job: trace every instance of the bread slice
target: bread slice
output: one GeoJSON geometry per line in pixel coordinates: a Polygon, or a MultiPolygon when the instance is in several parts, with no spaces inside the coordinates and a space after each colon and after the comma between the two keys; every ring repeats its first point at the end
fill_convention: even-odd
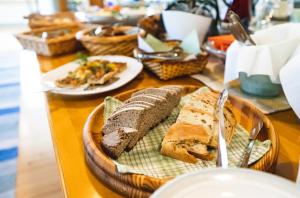
{"type": "Polygon", "coordinates": [[[133,97],[135,96],[147,94],[158,96],[165,98],[167,100],[166,107],[167,110],[166,111],[162,111],[161,114],[162,117],[165,117],[170,114],[170,109],[172,109],[178,105],[180,101],[180,94],[179,94],[175,91],[167,89],[153,88],[146,88],[148,89],[144,89],[137,92],[132,95],[133,97]]]}
{"type": "Polygon", "coordinates": [[[139,106],[148,108],[153,107],[154,107],[154,104],[144,101],[131,101],[133,102],[126,103],[116,108],[116,111],[122,109],[126,107],[133,106],[139,106]]]}
{"type": "Polygon", "coordinates": [[[174,91],[178,94],[181,95],[183,91],[183,87],[182,86],[174,85],[168,85],[160,87],[160,89],[165,89],[169,90],[174,91]]]}
{"type": "Polygon", "coordinates": [[[159,104],[165,102],[167,102],[167,100],[163,97],[155,95],[149,94],[144,94],[140,95],[134,96],[130,98],[123,103],[126,103],[124,104],[129,103],[133,101],[144,101],[152,103],[155,105],[155,104],[159,104]]]}
{"type": "Polygon", "coordinates": [[[180,123],[174,123],[169,129],[166,135],[163,140],[161,150],[161,154],[183,161],[191,163],[195,163],[198,161],[197,158],[204,159],[213,159],[213,154],[209,153],[206,146],[202,142],[208,143],[210,140],[210,136],[205,129],[200,126],[188,124],[180,123]]]}
{"type": "Polygon", "coordinates": [[[117,158],[124,150],[128,151],[132,149],[140,139],[144,137],[151,128],[155,126],[169,115],[172,111],[178,104],[180,100],[180,91],[177,89],[168,89],[150,88],[139,91],[131,96],[132,97],[125,101],[124,105],[118,107],[108,119],[103,128],[103,133],[105,138],[112,139],[112,137],[118,138],[123,140],[118,143],[114,146],[110,146],[110,143],[103,146],[107,154],[117,158]],[[131,128],[137,131],[132,135],[124,135],[124,131],[122,134],[119,129],[123,127],[131,128]]]}
{"type": "MultiPolygon", "coordinates": [[[[218,135],[217,129],[217,120],[215,117],[215,108],[218,98],[218,94],[211,92],[205,92],[201,93],[194,93],[190,99],[185,103],[181,110],[177,119],[176,123],[171,126],[162,143],[161,153],[168,156],[184,161],[193,163],[197,162],[197,158],[205,160],[212,160],[215,156],[215,152],[208,151],[208,148],[216,148],[218,135]]],[[[232,107],[229,101],[226,101],[224,109],[225,130],[226,142],[229,144],[234,133],[237,122],[232,111],[231,112],[232,107]]]]}
{"type": "Polygon", "coordinates": [[[129,107],[122,109],[115,112],[109,117],[104,126],[102,132],[103,130],[103,134],[108,134],[114,131],[118,128],[122,127],[126,127],[133,128],[138,130],[140,126],[141,120],[143,116],[141,115],[145,114],[145,108],[139,107],[129,107]]]}
{"type": "MultiPolygon", "coordinates": [[[[224,117],[225,137],[227,144],[228,145],[229,145],[232,139],[233,133],[234,135],[235,128],[237,124],[236,117],[235,119],[234,114],[228,106],[230,106],[230,104],[229,104],[224,107],[224,117]]],[[[218,134],[217,127],[215,127],[215,129],[213,131],[213,135],[210,143],[208,144],[212,147],[217,148],[218,140],[218,134]]]]}
{"type": "Polygon", "coordinates": [[[174,92],[170,91],[171,90],[167,90],[156,88],[146,88],[148,89],[144,89],[136,92],[132,94],[132,97],[139,95],[150,94],[160,96],[164,98],[167,98],[173,95],[175,95],[174,92]]]}
{"type": "Polygon", "coordinates": [[[101,145],[104,151],[110,156],[114,159],[117,159],[121,154],[124,150],[134,135],[138,132],[136,129],[125,127],[121,127],[119,128],[118,128],[114,131],[110,133],[103,136],[102,144],[101,145]]]}
{"type": "MultiPolygon", "coordinates": [[[[188,103],[184,105],[177,119],[177,122],[182,122],[192,124],[196,124],[194,125],[200,124],[206,129],[211,136],[211,142],[206,145],[216,148],[217,146],[217,137],[218,133],[217,129],[217,121],[214,114],[215,108],[218,98],[218,94],[213,92],[204,92],[197,95],[193,95],[192,99],[188,103]]],[[[227,101],[224,108],[225,132],[226,141],[228,145],[229,145],[235,130],[236,125],[237,123],[233,113],[231,110],[232,106],[229,101],[227,101]]]]}

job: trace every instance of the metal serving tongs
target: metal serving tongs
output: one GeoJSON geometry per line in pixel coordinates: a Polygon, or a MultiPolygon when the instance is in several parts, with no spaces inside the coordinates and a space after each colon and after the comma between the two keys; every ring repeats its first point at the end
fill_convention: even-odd
{"type": "Polygon", "coordinates": [[[249,34],[247,32],[242,25],[239,17],[235,12],[231,11],[229,11],[227,17],[228,21],[230,22],[228,28],[229,26],[230,31],[238,42],[243,45],[256,45],[256,44],[249,34]]]}
{"type": "Polygon", "coordinates": [[[263,126],[263,122],[261,119],[257,124],[252,130],[249,137],[249,142],[244,152],[242,162],[240,166],[240,167],[247,168],[251,153],[252,150],[257,136],[261,130],[261,129],[263,126]]]}
{"type": "Polygon", "coordinates": [[[155,59],[166,60],[182,60],[184,57],[183,49],[179,47],[174,47],[172,50],[164,52],[145,52],[137,48],[134,49],[133,54],[134,52],[134,57],[138,59],[139,60],[155,59]]]}
{"type": "Polygon", "coordinates": [[[217,167],[228,168],[228,161],[227,148],[225,136],[224,118],[224,114],[223,111],[225,103],[228,98],[228,90],[225,88],[220,94],[215,109],[215,117],[217,118],[218,122],[217,129],[218,127],[218,151],[216,165],[217,167]]]}

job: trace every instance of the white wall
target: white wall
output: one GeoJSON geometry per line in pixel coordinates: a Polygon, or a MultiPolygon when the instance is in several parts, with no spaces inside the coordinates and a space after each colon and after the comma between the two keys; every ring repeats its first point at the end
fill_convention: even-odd
{"type": "Polygon", "coordinates": [[[21,24],[26,22],[23,19],[23,17],[33,12],[37,12],[38,9],[42,14],[48,14],[53,13],[56,9],[56,1],[58,0],[0,0],[0,25],[4,25],[21,24]]]}

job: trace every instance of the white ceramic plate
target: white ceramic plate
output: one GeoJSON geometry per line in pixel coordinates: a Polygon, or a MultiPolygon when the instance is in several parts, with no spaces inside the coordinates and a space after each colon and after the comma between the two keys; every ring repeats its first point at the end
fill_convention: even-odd
{"type": "Polygon", "coordinates": [[[217,168],[215,169],[207,169],[199,172],[182,175],[164,185],[156,191],[154,193],[151,197],[154,198],[197,198],[201,197],[210,198],[250,198],[264,198],[268,197],[277,198],[300,198],[300,189],[296,189],[296,184],[289,181],[278,176],[273,175],[264,172],[251,170],[252,169],[223,169],[217,168]]]}
{"type": "Polygon", "coordinates": [[[113,83],[105,85],[89,90],[84,90],[84,88],[66,89],[68,88],[59,88],[55,86],[55,80],[63,78],[68,74],[69,71],[73,71],[80,65],[78,60],[71,62],[49,72],[44,75],[42,79],[42,84],[44,88],[49,90],[54,93],[66,95],[88,95],[97,94],[113,90],[118,88],[126,84],[135,78],[143,69],[143,65],[139,62],[136,59],[124,56],[95,56],[87,58],[89,61],[99,59],[117,62],[127,63],[127,69],[122,72],[116,75],[119,79],[113,83]]]}

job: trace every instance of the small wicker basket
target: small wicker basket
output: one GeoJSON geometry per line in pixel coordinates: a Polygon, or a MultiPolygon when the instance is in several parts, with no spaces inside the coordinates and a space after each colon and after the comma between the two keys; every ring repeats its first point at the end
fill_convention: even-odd
{"type": "Polygon", "coordinates": [[[25,49],[29,49],[34,51],[38,54],[46,56],[52,56],[72,52],[80,47],[80,43],[76,39],[76,32],[80,30],[80,26],[57,26],[55,27],[40,28],[28,32],[24,32],[16,35],[16,37],[25,49]],[[52,38],[47,38],[43,39],[41,35],[44,33],[49,33],[57,31],[65,32],[61,35],[57,35],[52,38]]]}
{"type": "Polygon", "coordinates": [[[24,17],[28,19],[28,24],[31,29],[43,28],[48,27],[54,27],[60,25],[75,25],[79,24],[79,23],[73,13],[69,12],[60,12],[52,15],[48,15],[32,14],[26,17],[24,17]]]}
{"type": "Polygon", "coordinates": [[[159,60],[158,59],[152,60],[143,61],[143,63],[146,67],[147,68],[155,74],[162,80],[168,80],[176,77],[198,73],[202,71],[206,65],[207,64],[209,55],[207,53],[203,53],[199,55],[195,59],[184,61],[159,60]]]}
{"type": "MultiPolygon", "coordinates": [[[[107,37],[101,36],[94,36],[90,35],[90,33],[91,29],[87,30],[83,30],[77,35],[81,35],[77,38],[81,41],[85,48],[86,48],[94,55],[119,55],[132,56],[133,54],[133,50],[137,45],[137,34],[128,35],[114,36],[107,37]]],[[[125,31],[133,27],[129,26],[121,26],[117,28],[119,28],[125,31]]]]}

